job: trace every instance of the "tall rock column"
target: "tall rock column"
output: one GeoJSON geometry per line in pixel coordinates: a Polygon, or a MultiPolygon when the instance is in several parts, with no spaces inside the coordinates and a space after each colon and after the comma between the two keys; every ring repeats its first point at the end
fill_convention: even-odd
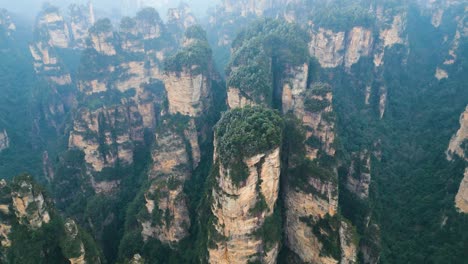
{"type": "MultiPolygon", "coordinates": [[[[451,138],[447,152],[447,157],[450,161],[456,156],[461,158],[468,162],[468,105],[465,110],[462,114],[460,118],[460,127],[456,134],[451,138]]],[[[458,192],[455,198],[455,205],[458,210],[463,213],[468,213],[468,165],[465,170],[464,177],[460,184],[458,192]]]]}
{"type": "Polygon", "coordinates": [[[280,148],[282,124],[281,118],[274,111],[261,108],[234,109],[224,115],[215,128],[214,186],[213,184],[211,210],[213,215],[209,235],[209,263],[248,263],[257,261],[261,263],[276,263],[279,245],[281,219],[275,208],[279,190],[280,162],[280,148]]]}

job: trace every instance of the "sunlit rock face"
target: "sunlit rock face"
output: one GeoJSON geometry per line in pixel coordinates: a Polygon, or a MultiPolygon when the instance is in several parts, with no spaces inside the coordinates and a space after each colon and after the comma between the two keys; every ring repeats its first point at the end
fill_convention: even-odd
{"type": "Polygon", "coordinates": [[[276,263],[276,257],[278,253],[278,244],[270,245],[269,248],[265,248],[265,241],[252,235],[264,224],[266,218],[272,215],[278,195],[279,187],[280,159],[279,151],[279,147],[266,153],[259,154],[244,160],[249,172],[249,176],[243,185],[239,187],[235,186],[230,179],[229,172],[225,167],[219,166],[219,176],[217,179],[218,188],[213,189],[213,195],[214,203],[211,208],[216,219],[215,230],[226,239],[216,243],[216,248],[209,249],[209,255],[210,263],[246,263],[255,258],[260,251],[264,255],[260,258],[262,263],[276,263]],[[259,196],[263,196],[266,203],[266,208],[256,214],[251,213],[255,207],[259,196]]]}
{"type": "MultiPolygon", "coordinates": [[[[281,158],[280,147],[274,143],[258,153],[242,157],[239,161],[244,165],[223,164],[228,158],[225,152],[225,144],[230,144],[226,136],[240,128],[229,122],[234,115],[244,115],[245,111],[266,111],[261,108],[249,108],[245,110],[238,109],[232,110],[221,119],[215,129],[215,136],[214,165],[210,176],[214,182],[211,191],[211,206],[212,219],[208,222],[209,236],[208,250],[210,263],[249,263],[253,262],[264,263],[276,263],[276,259],[279,252],[279,239],[276,235],[279,230],[278,214],[276,206],[280,185],[281,158]],[[242,165],[242,180],[237,179],[236,169],[242,165]]],[[[266,116],[270,125],[279,125],[266,116]]],[[[246,122],[253,122],[249,118],[245,116],[246,122]]]]}
{"type": "Polygon", "coordinates": [[[209,98],[210,82],[204,74],[192,75],[190,72],[174,73],[169,72],[165,77],[165,82],[169,104],[169,113],[174,114],[178,113],[194,117],[198,116],[203,113],[203,111],[207,109],[207,105],[209,98]]]}
{"type": "MultiPolygon", "coordinates": [[[[344,233],[339,234],[339,223],[333,218],[338,210],[338,188],[337,181],[333,175],[330,179],[321,178],[316,175],[295,175],[290,177],[300,177],[306,180],[298,186],[291,178],[285,186],[284,198],[285,214],[285,242],[289,249],[296,253],[302,261],[309,263],[337,263],[341,260],[339,256],[329,256],[323,253],[324,249],[323,239],[335,237],[345,240],[344,233]],[[323,230],[325,236],[318,236],[314,228],[321,223],[330,228],[328,231],[323,230]]],[[[282,91],[282,109],[284,113],[292,112],[305,128],[305,159],[312,161],[318,159],[320,151],[329,156],[334,156],[335,150],[333,145],[335,137],[332,100],[333,96],[329,84],[315,83],[310,88],[308,82],[309,66],[305,65],[288,69],[282,91]],[[312,144],[307,142],[317,142],[312,144]]],[[[350,242],[342,242],[349,246],[349,250],[342,252],[342,260],[356,258],[356,245],[350,242]]],[[[289,167],[293,170],[302,165],[290,163],[289,167]]],[[[338,240],[332,243],[340,243],[338,240]]]]}
{"type": "Polygon", "coordinates": [[[34,40],[30,45],[30,51],[33,58],[33,65],[36,73],[42,76],[52,84],[60,86],[69,85],[72,83],[71,75],[66,69],[58,55],[57,49],[63,49],[70,48],[70,41],[71,39],[68,26],[63,17],[57,8],[52,6],[45,6],[37,18],[34,30],[34,40]]]}
{"type": "MultiPolygon", "coordinates": [[[[450,161],[456,156],[465,160],[468,161],[467,148],[468,150],[468,105],[464,113],[463,112],[460,118],[460,127],[456,134],[451,138],[447,152],[447,157],[450,161]]],[[[465,171],[464,177],[461,183],[457,194],[455,198],[455,205],[459,211],[464,213],[468,213],[468,166],[465,171]]]]}
{"type": "Polygon", "coordinates": [[[16,216],[19,220],[19,223],[27,226],[33,229],[38,229],[44,224],[48,224],[50,220],[49,207],[49,201],[46,200],[42,192],[37,190],[37,186],[34,186],[30,178],[19,179],[11,188],[12,206],[16,216]]]}

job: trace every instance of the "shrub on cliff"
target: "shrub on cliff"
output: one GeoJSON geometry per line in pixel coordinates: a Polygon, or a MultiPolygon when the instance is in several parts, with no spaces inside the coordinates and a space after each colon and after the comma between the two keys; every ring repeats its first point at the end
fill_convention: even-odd
{"type": "Polygon", "coordinates": [[[283,120],[277,112],[269,109],[258,107],[248,107],[241,109],[234,109],[224,114],[216,126],[215,131],[217,149],[221,164],[226,168],[230,168],[232,180],[234,184],[238,184],[247,178],[248,174],[247,168],[243,160],[252,156],[272,150],[280,146],[281,142],[283,126],[283,120]]]}

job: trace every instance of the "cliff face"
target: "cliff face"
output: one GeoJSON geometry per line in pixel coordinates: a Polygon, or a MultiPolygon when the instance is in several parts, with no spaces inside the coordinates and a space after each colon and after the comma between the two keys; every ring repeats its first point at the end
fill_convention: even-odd
{"type": "Polygon", "coordinates": [[[175,114],[179,113],[193,117],[199,116],[205,110],[208,108],[209,93],[210,89],[210,80],[202,74],[194,75],[189,72],[185,71],[180,73],[176,73],[168,72],[165,78],[165,82],[169,105],[169,111],[171,114],[175,114]]]}
{"type": "Polygon", "coordinates": [[[3,130],[3,132],[0,132],[0,152],[4,150],[9,148],[10,143],[8,135],[6,131],[7,130],[3,130]]]}
{"type": "Polygon", "coordinates": [[[45,6],[41,13],[37,16],[34,32],[34,42],[30,46],[30,51],[34,61],[34,68],[37,74],[39,74],[49,81],[51,84],[60,86],[69,85],[72,83],[71,75],[65,67],[58,54],[56,49],[64,49],[72,47],[70,44],[71,38],[68,25],[59,11],[58,8],[50,6],[45,6]]]}
{"type": "Polygon", "coordinates": [[[215,187],[212,194],[214,202],[211,207],[215,218],[214,228],[221,238],[215,241],[215,245],[209,248],[209,263],[246,263],[257,260],[263,263],[276,263],[276,258],[279,249],[277,241],[268,241],[261,237],[261,228],[268,222],[268,218],[272,217],[278,195],[279,187],[280,161],[279,148],[266,152],[247,158],[243,161],[248,169],[248,176],[241,186],[236,186],[231,180],[230,170],[222,165],[218,167],[218,176],[215,184],[220,187],[215,187]]]}
{"type": "Polygon", "coordinates": [[[145,194],[146,209],[150,217],[148,220],[140,219],[142,227],[142,234],[144,241],[151,237],[166,243],[177,243],[183,238],[188,235],[188,230],[190,226],[190,220],[183,190],[184,183],[190,177],[192,168],[190,153],[188,152],[187,143],[184,134],[180,134],[173,130],[167,129],[157,133],[155,146],[152,152],[152,167],[147,178],[152,182],[145,194]]]}
{"type": "MultiPolygon", "coordinates": [[[[449,146],[447,152],[447,157],[450,161],[455,155],[467,161],[468,161],[467,151],[468,135],[468,105],[465,111],[460,118],[460,128],[450,141],[449,146]]],[[[465,172],[464,177],[461,183],[457,194],[455,198],[455,205],[457,209],[464,213],[468,213],[468,166],[465,172]]]]}
{"type": "MultiPolygon", "coordinates": [[[[338,193],[337,176],[332,172],[327,178],[307,171],[313,171],[307,164],[325,155],[331,156],[335,155],[334,142],[335,137],[331,87],[326,84],[318,83],[312,84],[310,88],[308,82],[309,66],[305,64],[288,70],[283,84],[282,103],[282,109],[284,113],[292,112],[305,129],[305,141],[298,146],[289,148],[304,148],[304,157],[298,158],[306,160],[289,164],[289,175],[284,194],[284,202],[286,211],[285,224],[286,246],[299,256],[302,261],[309,263],[334,263],[351,261],[356,258],[356,245],[349,241],[338,220],[334,218],[338,209],[338,193]],[[327,247],[331,247],[329,243],[342,244],[341,251],[342,256],[329,253],[327,247]]],[[[290,161],[297,154],[290,153],[290,161]]]]}
{"type": "Polygon", "coordinates": [[[92,26],[95,22],[95,18],[93,6],[90,2],[86,5],[78,5],[74,4],[70,5],[69,9],[70,17],[70,27],[72,38],[72,42],[75,47],[82,49],[86,48],[86,40],[88,36],[88,31],[92,26]]]}
{"type": "MultiPolygon", "coordinates": [[[[103,173],[104,168],[114,168],[117,164],[123,168],[133,163],[133,147],[134,142],[143,141],[143,126],[141,116],[138,115],[138,111],[136,107],[131,105],[124,105],[110,108],[104,108],[94,111],[83,110],[75,119],[73,131],[71,131],[69,139],[69,148],[76,148],[82,150],[85,155],[85,159],[90,173],[103,173]]],[[[118,186],[118,179],[112,179],[102,180],[102,178],[96,175],[92,180],[92,185],[97,193],[108,193],[118,186]]]]}

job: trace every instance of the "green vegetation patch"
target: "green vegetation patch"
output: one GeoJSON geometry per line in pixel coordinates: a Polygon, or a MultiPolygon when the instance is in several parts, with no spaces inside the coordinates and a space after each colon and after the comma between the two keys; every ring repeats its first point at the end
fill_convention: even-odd
{"type": "Polygon", "coordinates": [[[231,169],[231,176],[233,183],[237,185],[248,177],[248,173],[247,168],[242,159],[251,157],[257,154],[266,152],[280,146],[281,142],[283,126],[283,120],[277,112],[269,109],[258,107],[248,107],[241,109],[234,109],[224,114],[221,119],[215,127],[215,135],[217,139],[217,148],[221,163],[226,168],[231,169]]]}

